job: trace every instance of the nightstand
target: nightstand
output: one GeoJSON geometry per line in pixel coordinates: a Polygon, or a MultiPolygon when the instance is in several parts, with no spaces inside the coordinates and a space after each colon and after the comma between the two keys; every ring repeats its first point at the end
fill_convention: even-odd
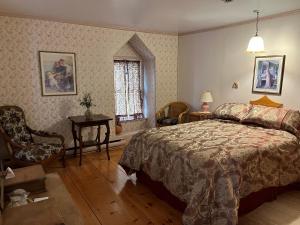
{"type": "Polygon", "coordinates": [[[210,112],[190,112],[189,115],[189,122],[198,121],[209,119],[212,119],[213,118],[213,114],[210,112]]]}

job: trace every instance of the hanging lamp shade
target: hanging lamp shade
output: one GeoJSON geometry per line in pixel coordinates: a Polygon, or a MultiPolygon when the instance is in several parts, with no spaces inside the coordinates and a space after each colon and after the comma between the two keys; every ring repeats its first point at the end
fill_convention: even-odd
{"type": "Polygon", "coordinates": [[[258,36],[255,36],[251,38],[248,45],[247,52],[253,52],[251,53],[259,52],[263,52],[264,50],[264,41],[262,37],[258,36]]]}
{"type": "Polygon", "coordinates": [[[251,52],[254,53],[259,52],[263,52],[265,50],[264,47],[264,41],[262,37],[258,36],[258,31],[259,15],[259,10],[254,10],[253,12],[257,14],[256,23],[256,32],[255,36],[253,36],[250,40],[248,45],[247,52],[251,52]]]}

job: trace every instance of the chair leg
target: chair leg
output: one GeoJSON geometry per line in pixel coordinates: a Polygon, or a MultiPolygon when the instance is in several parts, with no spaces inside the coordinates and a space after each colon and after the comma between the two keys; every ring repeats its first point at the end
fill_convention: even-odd
{"type": "Polygon", "coordinates": [[[62,162],[63,168],[65,168],[65,151],[62,157],[62,162]]]}

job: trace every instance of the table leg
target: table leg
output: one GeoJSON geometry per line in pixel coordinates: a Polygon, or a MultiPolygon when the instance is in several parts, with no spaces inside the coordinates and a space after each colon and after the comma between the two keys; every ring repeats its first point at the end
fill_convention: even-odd
{"type": "Polygon", "coordinates": [[[109,122],[108,120],[106,124],[105,124],[107,131],[105,135],[106,137],[105,136],[106,150],[108,160],[110,160],[109,149],[109,144],[110,130],[109,122]]]}
{"type": "Polygon", "coordinates": [[[72,130],[74,145],[74,156],[76,156],[77,152],[77,137],[76,132],[75,125],[72,121],[72,130]]]}
{"type": "Polygon", "coordinates": [[[83,143],[82,138],[81,127],[79,127],[79,141],[80,155],[79,165],[81,166],[82,164],[82,157],[83,143]]]}
{"type": "Polygon", "coordinates": [[[97,144],[97,148],[100,153],[101,150],[101,138],[100,140],[101,132],[101,126],[99,125],[97,129],[97,139],[96,137],[97,144]]]}

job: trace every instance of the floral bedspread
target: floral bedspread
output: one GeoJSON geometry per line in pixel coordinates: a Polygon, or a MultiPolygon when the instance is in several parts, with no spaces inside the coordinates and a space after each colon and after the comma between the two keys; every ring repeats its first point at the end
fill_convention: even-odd
{"type": "Polygon", "coordinates": [[[153,180],[162,182],[171,193],[181,200],[187,203],[187,207],[183,215],[183,225],[234,225],[238,223],[238,215],[239,199],[244,197],[251,193],[267,187],[285,185],[300,180],[300,154],[298,140],[295,136],[285,131],[277,130],[226,122],[218,120],[205,120],[196,122],[160,128],[155,128],[143,131],[134,136],[126,148],[120,160],[120,165],[125,166],[135,171],[142,170],[150,176],[153,180]]]}

